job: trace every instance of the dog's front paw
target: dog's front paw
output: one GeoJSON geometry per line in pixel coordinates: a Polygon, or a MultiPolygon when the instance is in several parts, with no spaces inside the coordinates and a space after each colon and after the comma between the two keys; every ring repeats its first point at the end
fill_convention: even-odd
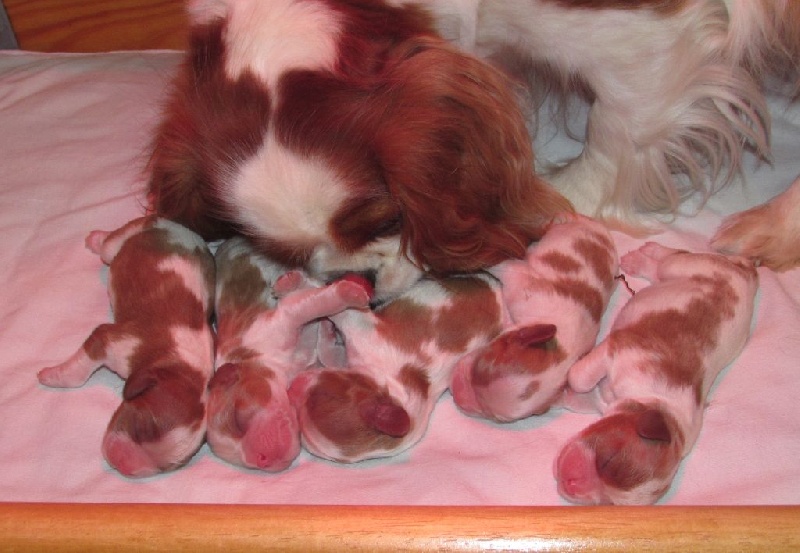
{"type": "Polygon", "coordinates": [[[743,212],[732,215],[725,219],[711,240],[711,246],[722,253],[742,255],[764,266],[777,270],[785,270],[800,265],[800,221],[775,216],[770,203],[743,212]]]}
{"type": "Polygon", "coordinates": [[[764,204],[730,216],[724,220],[711,241],[711,246],[722,253],[742,255],[775,270],[784,270],[800,266],[800,177],[788,189],[764,204]]]}

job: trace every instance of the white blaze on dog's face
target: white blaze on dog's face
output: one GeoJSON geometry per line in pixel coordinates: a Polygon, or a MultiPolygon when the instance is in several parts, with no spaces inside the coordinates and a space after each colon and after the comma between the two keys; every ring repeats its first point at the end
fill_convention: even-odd
{"type": "Polygon", "coordinates": [[[276,257],[302,258],[305,268],[314,277],[326,282],[346,272],[369,273],[375,280],[377,298],[390,297],[410,287],[421,276],[421,269],[401,252],[400,236],[394,235],[383,236],[384,232],[396,230],[397,223],[389,203],[365,201],[353,194],[352,186],[325,163],[302,158],[286,148],[269,133],[260,150],[240,168],[231,180],[229,193],[235,204],[241,206],[240,217],[247,234],[257,237],[272,237],[259,244],[276,257]],[[279,202],[274,201],[276,196],[283,199],[279,202]],[[332,220],[342,224],[331,225],[332,220]]]}

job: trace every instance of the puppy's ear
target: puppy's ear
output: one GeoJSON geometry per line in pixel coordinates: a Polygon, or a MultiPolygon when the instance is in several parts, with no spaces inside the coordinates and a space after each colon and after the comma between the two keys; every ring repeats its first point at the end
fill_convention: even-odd
{"type": "Polygon", "coordinates": [[[402,208],[402,238],[406,249],[417,261],[435,271],[448,272],[480,269],[511,257],[522,257],[529,243],[541,237],[548,222],[558,213],[573,211],[569,202],[535,175],[531,140],[510,82],[500,71],[434,37],[415,37],[394,48],[387,63],[385,101],[387,115],[376,135],[376,146],[389,192],[402,208]]]}
{"type": "Polygon", "coordinates": [[[671,442],[672,436],[668,423],[661,411],[653,408],[649,408],[638,415],[636,422],[636,430],[638,435],[642,438],[648,440],[667,443],[671,442]]]}
{"type": "Polygon", "coordinates": [[[379,395],[368,397],[357,404],[358,415],[367,426],[382,433],[395,438],[401,438],[407,435],[411,427],[411,420],[405,409],[388,396],[379,395]]]}

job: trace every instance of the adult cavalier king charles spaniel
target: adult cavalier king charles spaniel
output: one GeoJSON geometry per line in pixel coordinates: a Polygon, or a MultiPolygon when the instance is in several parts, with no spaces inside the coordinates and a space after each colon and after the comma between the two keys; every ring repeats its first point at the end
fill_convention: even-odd
{"type": "MultiPolygon", "coordinates": [[[[768,114],[762,90],[762,78],[776,68],[794,71],[800,48],[800,1],[783,0],[190,0],[191,44],[156,137],[151,165],[150,198],[153,210],[214,239],[239,233],[251,237],[267,255],[287,265],[302,266],[317,278],[330,279],[354,270],[375,278],[377,300],[395,296],[410,286],[423,272],[448,273],[477,270],[523,254],[556,214],[573,210],[630,224],[642,212],[673,211],[692,193],[710,194],[737,174],[745,148],[768,155],[768,114]],[[536,176],[525,105],[539,88],[581,94],[591,103],[583,153],[547,176],[536,176]]],[[[718,246],[768,258],[766,254],[748,250],[733,220],[722,229],[718,246]]],[[[769,221],[771,231],[799,233],[787,216],[783,222],[769,221]]]]}

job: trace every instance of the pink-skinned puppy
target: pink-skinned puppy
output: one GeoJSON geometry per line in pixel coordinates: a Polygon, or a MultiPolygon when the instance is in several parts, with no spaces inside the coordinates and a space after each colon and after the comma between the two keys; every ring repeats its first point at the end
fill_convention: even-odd
{"type": "Polygon", "coordinates": [[[577,215],[563,215],[553,222],[542,239],[530,246],[525,260],[512,260],[501,263],[491,270],[502,282],[504,299],[514,323],[488,344],[464,357],[454,371],[451,388],[455,403],[466,413],[502,422],[509,422],[545,412],[562,397],[569,368],[595,345],[602,317],[614,289],[619,261],[611,236],[601,222],[577,215]]]}
{"type": "MultiPolygon", "coordinates": [[[[237,236],[221,244],[215,255],[217,266],[216,309],[217,342],[216,357],[217,369],[209,385],[207,442],[217,456],[233,464],[271,472],[281,471],[289,467],[300,451],[299,428],[296,415],[287,395],[288,384],[298,372],[317,363],[317,335],[331,330],[311,322],[350,307],[367,307],[371,294],[361,285],[343,280],[324,287],[304,281],[303,289],[297,289],[300,282],[295,273],[257,253],[246,239],[237,236]]],[[[324,342],[321,347],[336,345],[324,342]]]]}
{"type": "Polygon", "coordinates": [[[582,504],[642,505],[655,503],[669,489],[681,461],[692,448],[701,429],[706,398],[717,375],[739,355],[749,337],[758,283],[756,269],[744,258],[674,250],[649,241],[642,247],[623,256],[621,266],[624,273],[647,278],[652,283],[631,297],[616,317],[608,335],[599,345],[570,369],[568,381],[575,394],[590,393],[602,418],[565,443],[553,467],[560,494],[569,501],[582,504]]]}
{"type": "Polygon", "coordinates": [[[100,367],[106,367],[125,379],[121,404],[112,416],[102,443],[102,451],[109,464],[125,476],[143,477],[175,469],[185,464],[201,446],[205,438],[207,385],[213,369],[213,337],[210,322],[214,298],[214,261],[209,249],[199,236],[174,222],[150,216],[134,220],[114,232],[94,231],[86,238],[87,247],[109,265],[108,290],[115,322],[98,326],[75,354],[62,364],[42,369],[37,376],[41,383],[53,387],[79,387],[100,367]]]}
{"type": "Polygon", "coordinates": [[[508,321],[497,280],[487,273],[439,279],[422,279],[406,292],[372,311],[350,309],[330,318],[344,338],[347,360],[347,367],[305,371],[297,376],[290,387],[290,396],[297,410],[304,446],[313,454],[329,460],[351,463],[367,459],[392,456],[409,448],[423,437],[435,404],[449,384],[452,370],[460,357],[494,337],[508,321]]]}

